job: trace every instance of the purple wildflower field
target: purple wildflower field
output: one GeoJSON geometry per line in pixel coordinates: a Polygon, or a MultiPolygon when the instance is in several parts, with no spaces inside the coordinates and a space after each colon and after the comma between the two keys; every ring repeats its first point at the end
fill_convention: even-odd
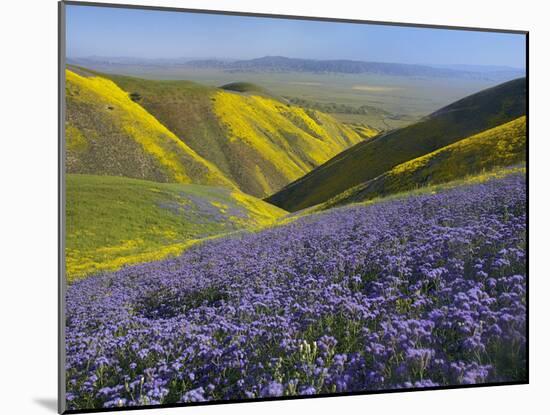
{"type": "Polygon", "coordinates": [[[304,217],[293,222],[254,233],[244,233],[202,243],[174,259],[125,268],[117,272],[93,276],[68,286],[66,308],[67,400],[69,409],[144,405],[281,396],[520,381],[526,379],[526,184],[524,175],[510,175],[505,178],[431,194],[411,196],[370,205],[354,205],[304,217]]]}

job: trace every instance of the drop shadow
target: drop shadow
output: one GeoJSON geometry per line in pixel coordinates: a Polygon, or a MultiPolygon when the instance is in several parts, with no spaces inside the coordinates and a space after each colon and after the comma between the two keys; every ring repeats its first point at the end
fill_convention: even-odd
{"type": "Polygon", "coordinates": [[[57,399],[49,398],[35,398],[34,401],[35,403],[52,412],[57,413],[57,399]]]}

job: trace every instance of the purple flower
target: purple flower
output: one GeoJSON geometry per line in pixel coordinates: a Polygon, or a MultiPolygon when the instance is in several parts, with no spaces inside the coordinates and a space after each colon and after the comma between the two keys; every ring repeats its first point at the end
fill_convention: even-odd
{"type": "Polygon", "coordinates": [[[352,205],[298,218],[292,222],[257,232],[244,232],[199,244],[175,258],[128,267],[115,272],[96,275],[69,285],[66,298],[66,348],[67,404],[70,409],[128,406],[342,392],[525,380],[526,370],[526,244],[525,176],[511,174],[505,178],[428,195],[409,196],[367,205],[352,205]]]}
{"type": "Polygon", "coordinates": [[[284,391],[283,385],[277,382],[273,381],[272,381],[261,390],[260,395],[262,397],[273,397],[282,396],[284,391]]]}

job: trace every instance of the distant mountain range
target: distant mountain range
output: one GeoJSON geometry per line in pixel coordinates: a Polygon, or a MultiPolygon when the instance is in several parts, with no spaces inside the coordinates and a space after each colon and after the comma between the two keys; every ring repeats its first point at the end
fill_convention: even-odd
{"type": "Polygon", "coordinates": [[[353,60],[326,60],[302,59],[279,56],[267,56],[259,58],[244,60],[219,59],[215,58],[204,59],[182,58],[158,59],[151,59],[127,57],[95,57],[69,58],[67,63],[91,67],[99,65],[109,66],[177,67],[195,69],[215,69],[230,72],[297,72],[320,73],[371,74],[394,76],[440,78],[480,79],[484,80],[499,81],[525,76],[525,71],[521,69],[499,66],[461,65],[422,65],[395,63],[373,62],[353,60]]]}

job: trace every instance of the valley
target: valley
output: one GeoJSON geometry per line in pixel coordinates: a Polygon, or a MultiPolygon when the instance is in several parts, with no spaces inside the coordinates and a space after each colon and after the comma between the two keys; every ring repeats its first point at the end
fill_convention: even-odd
{"type": "Polygon", "coordinates": [[[432,152],[442,147],[512,120],[525,114],[526,103],[525,78],[519,78],[482,91],[464,98],[440,109],[419,121],[406,127],[381,134],[371,140],[367,140],[339,154],[327,162],[268,198],[267,201],[289,211],[297,211],[326,201],[342,192],[369,180],[373,179],[400,164],[432,152]]]}
{"type": "MultiPolygon", "coordinates": [[[[379,124],[392,114],[366,102],[357,107],[329,89],[321,88],[330,98],[324,103],[313,101],[299,88],[319,86],[305,81],[295,81],[301,98],[288,98],[270,90],[271,83],[233,82],[216,87],[187,80],[156,80],[104,73],[77,66],[68,66],[67,73],[66,165],[68,174],[67,225],[67,273],[69,282],[99,272],[178,255],[195,244],[230,233],[256,231],[293,220],[289,212],[297,212],[301,216],[343,205],[382,198],[455,182],[468,177],[492,177],[490,172],[520,166],[526,156],[525,82],[520,79],[481,91],[442,108],[405,127],[386,131],[355,121],[364,116],[376,117],[379,124]]],[[[378,85],[354,89],[370,94],[388,94],[392,87],[378,85]]],[[[313,74],[327,77],[340,75],[313,74]]]]}

